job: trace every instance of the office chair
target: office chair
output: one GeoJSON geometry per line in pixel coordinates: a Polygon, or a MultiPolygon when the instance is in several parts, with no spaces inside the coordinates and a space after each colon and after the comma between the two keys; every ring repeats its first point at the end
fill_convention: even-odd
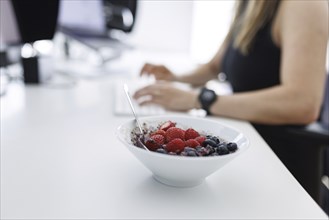
{"type": "Polygon", "coordinates": [[[328,72],[326,82],[324,98],[320,116],[319,120],[301,129],[288,129],[287,134],[290,135],[290,134],[304,142],[306,148],[305,157],[308,154],[312,161],[310,172],[306,172],[302,173],[303,169],[307,169],[307,167],[302,168],[302,164],[299,168],[298,176],[301,180],[301,183],[314,199],[323,209],[329,215],[329,189],[323,184],[321,180],[323,176],[329,177],[329,77],[328,72]]]}
{"type": "MultiPolygon", "coordinates": [[[[320,193],[321,199],[321,206],[325,212],[329,215],[329,189],[323,183],[321,189],[321,195],[320,193]]],[[[324,176],[329,177],[329,148],[326,148],[324,154],[324,176]]]]}
{"type": "Polygon", "coordinates": [[[118,29],[128,33],[132,31],[135,23],[136,18],[137,4],[137,0],[103,0],[104,4],[106,20],[107,20],[106,25],[108,29],[118,29]]]}
{"type": "MultiPolygon", "coordinates": [[[[289,170],[317,203],[323,207],[324,203],[321,195],[322,181],[321,181],[325,169],[328,176],[328,167],[324,167],[329,161],[328,155],[329,139],[329,78],[327,75],[325,93],[321,112],[319,120],[306,126],[277,126],[276,128],[272,129],[265,134],[265,138],[273,150],[289,170]],[[276,135],[275,139],[270,138],[276,135]],[[267,134],[269,138],[266,138],[267,134]]],[[[328,193],[328,191],[323,193],[328,193]]]]}

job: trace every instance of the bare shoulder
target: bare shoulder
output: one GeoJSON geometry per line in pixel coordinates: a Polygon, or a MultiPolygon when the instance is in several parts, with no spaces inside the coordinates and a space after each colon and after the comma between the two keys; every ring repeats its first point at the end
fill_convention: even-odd
{"type": "Polygon", "coordinates": [[[279,36],[279,40],[284,34],[291,32],[302,33],[304,37],[306,35],[319,35],[328,39],[329,20],[328,13],[329,3],[325,0],[296,0],[298,1],[282,0],[278,12],[275,27],[276,31],[280,37],[279,36]]]}

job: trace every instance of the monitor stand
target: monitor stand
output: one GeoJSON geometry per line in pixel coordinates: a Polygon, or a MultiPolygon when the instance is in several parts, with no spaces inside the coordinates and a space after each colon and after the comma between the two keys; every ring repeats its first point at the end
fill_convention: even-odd
{"type": "Polygon", "coordinates": [[[59,30],[64,36],[64,49],[68,59],[70,55],[69,50],[71,42],[74,41],[78,42],[95,52],[99,55],[101,61],[100,65],[105,64],[105,63],[120,57],[123,51],[133,49],[133,46],[123,42],[116,37],[112,37],[113,33],[118,33],[113,31],[108,34],[104,35],[91,35],[93,34],[87,35],[80,34],[76,31],[74,32],[64,29],[59,30]]]}
{"type": "Polygon", "coordinates": [[[25,84],[35,84],[44,85],[63,88],[64,87],[71,87],[75,85],[76,81],[72,77],[70,78],[66,76],[65,77],[58,74],[56,74],[55,65],[55,61],[53,56],[40,55],[34,47],[33,44],[25,44],[22,48],[21,57],[21,61],[23,72],[23,78],[25,84]]]}

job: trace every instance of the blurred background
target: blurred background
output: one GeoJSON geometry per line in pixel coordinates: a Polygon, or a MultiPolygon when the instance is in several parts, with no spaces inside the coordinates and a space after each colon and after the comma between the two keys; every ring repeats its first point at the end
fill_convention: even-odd
{"type": "MultiPolygon", "coordinates": [[[[74,72],[74,60],[83,60],[87,62],[89,71],[100,72],[105,71],[95,68],[94,63],[110,69],[108,72],[120,72],[120,70],[112,71],[117,63],[113,62],[116,58],[138,51],[150,52],[154,51],[172,54],[182,54],[191,61],[197,63],[206,62],[215,54],[229,27],[234,1],[187,1],[111,0],[52,0],[48,1],[36,0],[26,1],[8,0],[1,0],[0,48],[1,52],[1,75],[8,74],[13,65],[23,62],[24,65],[16,65],[13,77],[24,79],[27,84],[30,80],[27,74],[24,78],[24,69],[18,70],[21,66],[30,68],[34,65],[26,62],[26,58],[34,55],[38,55],[40,74],[40,80],[57,73],[50,66],[62,66],[61,62],[70,58],[69,68],[74,72]],[[41,66],[42,62],[47,63],[41,66]]],[[[32,78],[32,83],[39,81],[32,78]]],[[[29,73],[29,69],[25,69],[25,73],[29,73]]],[[[68,68],[63,67],[67,72],[68,68]]],[[[57,69],[57,71],[66,71],[57,69]]],[[[158,62],[166,62],[162,60],[158,62]]]]}
{"type": "Polygon", "coordinates": [[[226,34],[230,24],[233,10],[234,1],[197,1],[180,1],[124,0],[120,1],[116,0],[59,0],[43,2],[42,0],[32,0],[27,2],[14,0],[1,0],[1,17],[0,34],[1,66],[19,62],[21,55],[28,56],[32,49],[41,54],[67,58],[70,51],[70,58],[80,58],[87,59],[88,64],[103,64],[120,56],[137,50],[152,51],[174,54],[184,54],[194,63],[203,63],[208,61],[218,49],[226,34]],[[46,9],[52,12],[54,18],[49,18],[49,13],[45,16],[41,13],[46,9]],[[58,11],[53,11],[56,5],[58,11]],[[51,28],[46,22],[51,23],[51,28]],[[40,9],[43,4],[43,10],[40,9]]]}

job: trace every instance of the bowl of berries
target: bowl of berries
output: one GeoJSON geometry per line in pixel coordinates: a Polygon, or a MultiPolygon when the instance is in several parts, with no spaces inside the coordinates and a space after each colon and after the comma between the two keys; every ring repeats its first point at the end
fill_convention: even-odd
{"type": "Polygon", "coordinates": [[[117,137],[140,162],[153,173],[153,177],[158,181],[164,184],[177,187],[190,187],[198,185],[204,181],[206,177],[215,172],[243,152],[249,147],[249,141],[245,135],[233,128],[224,125],[215,120],[201,118],[180,116],[154,116],[141,118],[143,135],[136,126],[135,120],[131,120],[119,126],[116,132],[117,137]]]}

